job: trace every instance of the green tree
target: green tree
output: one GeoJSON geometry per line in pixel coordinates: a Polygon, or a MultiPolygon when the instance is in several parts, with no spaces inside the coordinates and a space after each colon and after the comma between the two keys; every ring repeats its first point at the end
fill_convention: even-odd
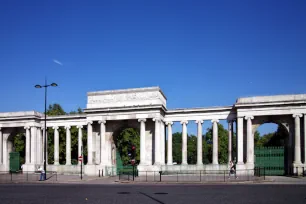
{"type": "Polygon", "coordinates": [[[140,159],[140,136],[139,131],[138,129],[130,128],[124,128],[126,129],[122,129],[115,139],[117,149],[119,150],[120,155],[123,165],[129,165],[130,163],[130,158],[129,153],[132,143],[136,148],[136,156],[135,154],[136,163],[139,163],[140,159]]]}
{"type": "Polygon", "coordinates": [[[15,152],[19,152],[20,156],[20,164],[24,164],[25,162],[25,137],[23,133],[18,133],[13,139],[13,143],[15,150],[15,152]]]}
{"type": "Polygon", "coordinates": [[[196,164],[197,162],[197,136],[193,135],[189,135],[187,138],[187,158],[188,164],[196,164]]]}
{"type": "Polygon", "coordinates": [[[173,146],[172,145],[173,154],[173,162],[176,162],[177,164],[181,164],[182,160],[182,134],[181,132],[177,132],[175,133],[174,133],[172,138],[173,142],[172,140],[173,146]]]}

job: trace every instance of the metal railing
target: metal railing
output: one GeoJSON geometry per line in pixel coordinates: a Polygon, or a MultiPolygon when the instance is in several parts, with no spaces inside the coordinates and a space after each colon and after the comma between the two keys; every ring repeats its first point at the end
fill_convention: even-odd
{"type": "Polygon", "coordinates": [[[238,170],[234,172],[230,172],[229,170],[202,170],[174,171],[169,172],[165,171],[146,171],[124,172],[119,172],[118,176],[121,181],[128,180],[126,181],[151,182],[224,182],[247,181],[256,181],[265,179],[265,172],[264,168],[254,168],[256,169],[244,170],[238,170]]]}
{"type": "MultiPolygon", "coordinates": [[[[7,183],[16,182],[20,183],[33,182],[39,181],[41,173],[36,171],[27,171],[13,172],[9,172],[5,171],[7,172],[0,172],[0,183],[7,183]]],[[[56,182],[57,180],[57,172],[47,172],[46,177],[48,182],[56,182]]]]}

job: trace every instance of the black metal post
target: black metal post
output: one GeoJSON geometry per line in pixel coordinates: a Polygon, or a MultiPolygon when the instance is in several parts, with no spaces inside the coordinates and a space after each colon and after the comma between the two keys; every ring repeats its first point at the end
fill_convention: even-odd
{"type": "Polygon", "coordinates": [[[135,174],[134,169],[135,165],[133,163],[133,182],[134,180],[135,174]]]}
{"type": "Polygon", "coordinates": [[[46,117],[47,101],[47,79],[45,79],[45,100],[44,109],[45,107],[44,112],[44,132],[45,136],[44,149],[44,169],[45,171],[44,180],[48,179],[47,178],[47,170],[46,168],[47,164],[46,166],[47,154],[47,133],[46,128],[47,130],[46,123],[46,117]]]}
{"type": "Polygon", "coordinates": [[[82,158],[81,163],[81,167],[80,171],[81,175],[81,181],[82,179],[82,170],[83,156],[83,146],[81,146],[81,154],[82,158]]]}
{"type": "Polygon", "coordinates": [[[162,171],[159,171],[160,176],[160,180],[159,180],[161,183],[161,179],[162,171]]]}

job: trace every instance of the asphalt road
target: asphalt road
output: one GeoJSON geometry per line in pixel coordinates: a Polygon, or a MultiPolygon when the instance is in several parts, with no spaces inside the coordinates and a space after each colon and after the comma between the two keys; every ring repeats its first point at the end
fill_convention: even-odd
{"type": "Polygon", "coordinates": [[[38,184],[8,184],[4,185],[0,185],[0,204],[29,204],[33,203],[42,204],[77,204],[81,203],[96,204],[100,203],[107,204],[114,203],[135,204],[156,204],[160,203],[173,204],[185,204],[206,203],[210,204],[237,203],[245,204],[250,203],[258,204],[267,203],[271,204],[274,203],[280,204],[284,203],[288,204],[292,203],[296,204],[301,203],[306,204],[306,185],[228,185],[139,185],[88,185],[38,184]]]}

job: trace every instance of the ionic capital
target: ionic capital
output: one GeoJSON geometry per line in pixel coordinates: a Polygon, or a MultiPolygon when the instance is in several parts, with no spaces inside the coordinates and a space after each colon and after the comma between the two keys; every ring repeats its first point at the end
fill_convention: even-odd
{"type": "Polygon", "coordinates": [[[99,120],[98,123],[100,124],[104,123],[102,124],[106,124],[106,120],[99,120]]]}
{"type": "Polygon", "coordinates": [[[214,123],[214,122],[219,123],[219,119],[212,119],[211,122],[214,123]]]}
{"type": "Polygon", "coordinates": [[[30,127],[31,126],[26,126],[23,128],[27,130],[28,129],[29,131],[30,127]]]}
{"type": "Polygon", "coordinates": [[[138,122],[146,122],[146,119],[144,118],[140,118],[142,119],[138,119],[138,122]]]}
{"type": "Polygon", "coordinates": [[[156,122],[161,122],[161,118],[153,118],[152,120],[156,122]]]}
{"type": "Polygon", "coordinates": [[[165,121],[166,125],[171,125],[172,127],[173,123],[172,121],[166,121],[166,123],[165,121]]]}
{"type": "Polygon", "coordinates": [[[181,124],[183,124],[181,125],[186,124],[187,126],[188,122],[187,120],[184,120],[179,123],[181,124]]]}
{"type": "Polygon", "coordinates": [[[293,113],[293,118],[300,117],[302,117],[302,114],[298,113],[294,114],[293,113]]]}
{"type": "Polygon", "coordinates": [[[82,129],[83,127],[83,125],[77,125],[78,130],[79,129],[82,129]]]}
{"type": "Polygon", "coordinates": [[[245,116],[245,120],[251,119],[252,120],[255,118],[252,116],[245,116]]]}
{"type": "Polygon", "coordinates": [[[58,130],[60,128],[57,126],[51,127],[55,130],[58,130]]]}
{"type": "Polygon", "coordinates": [[[66,131],[68,128],[70,131],[71,126],[67,125],[65,127],[66,131]]]}
{"type": "Polygon", "coordinates": [[[87,121],[87,125],[92,125],[93,123],[93,121],[87,121]]]}
{"type": "Polygon", "coordinates": [[[195,123],[197,124],[201,123],[199,124],[203,124],[204,121],[202,120],[196,120],[195,123]]]}

